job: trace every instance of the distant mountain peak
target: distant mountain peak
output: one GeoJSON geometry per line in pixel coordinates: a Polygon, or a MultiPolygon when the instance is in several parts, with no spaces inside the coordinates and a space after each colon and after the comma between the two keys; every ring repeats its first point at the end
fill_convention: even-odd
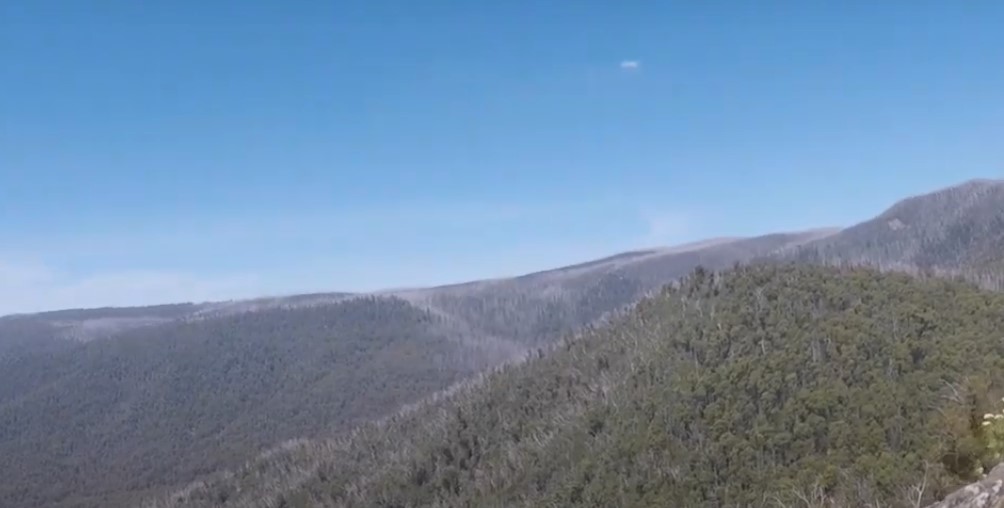
{"type": "Polygon", "coordinates": [[[988,275],[987,270],[998,266],[1004,259],[1001,247],[1004,243],[1004,180],[978,179],[904,199],[894,204],[877,217],[850,227],[837,234],[809,243],[795,250],[794,256],[803,261],[844,264],[849,263],[915,271],[919,269],[971,276],[987,287],[999,287],[1000,277],[988,275]]]}
{"type": "Polygon", "coordinates": [[[977,178],[966,181],[958,185],[958,187],[975,186],[1004,186],[1004,179],[977,178]]]}

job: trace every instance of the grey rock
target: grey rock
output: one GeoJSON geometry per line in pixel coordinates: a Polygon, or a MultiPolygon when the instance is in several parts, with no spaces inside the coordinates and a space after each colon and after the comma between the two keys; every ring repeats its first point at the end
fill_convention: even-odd
{"type": "Polygon", "coordinates": [[[929,506],[928,508],[1004,508],[1004,464],[996,466],[984,479],[960,489],[939,502],[929,506]]]}

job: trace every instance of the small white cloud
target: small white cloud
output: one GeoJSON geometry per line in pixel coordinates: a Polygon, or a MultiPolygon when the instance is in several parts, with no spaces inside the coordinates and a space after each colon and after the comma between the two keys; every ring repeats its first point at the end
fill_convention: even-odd
{"type": "Polygon", "coordinates": [[[621,69],[630,71],[640,69],[640,61],[634,60],[624,60],[620,62],[620,67],[621,69]]]}

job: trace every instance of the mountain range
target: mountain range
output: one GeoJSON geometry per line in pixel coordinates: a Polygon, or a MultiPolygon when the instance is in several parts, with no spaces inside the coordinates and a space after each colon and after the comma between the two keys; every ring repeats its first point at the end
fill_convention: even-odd
{"type": "MultiPolygon", "coordinates": [[[[670,500],[687,505],[747,506],[756,497],[789,495],[787,480],[806,485],[840,473],[868,489],[831,488],[827,495],[857,503],[864,490],[884,499],[909,479],[890,472],[878,480],[863,477],[864,469],[913,472],[925,462],[941,464],[936,483],[943,490],[968,478],[961,464],[941,459],[949,445],[959,457],[973,436],[948,424],[918,430],[903,422],[898,448],[886,455],[847,457],[849,447],[871,445],[891,451],[890,440],[822,427],[814,441],[777,417],[788,406],[794,422],[833,417],[839,403],[877,404],[862,386],[902,342],[918,348],[923,361],[900,365],[883,397],[916,400],[894,407],[899,414],[839,415],[865,426],[898,418],[956,418],[975,404],[938,405],[947,387],[978,393],[976,385],[997,386],[994,335],[999,297],[964,283],[929,279],[933,275],[962,279],[994,291],[1004,282],[1004,181],[982,180],[903,200],[875,218],[847,228],[716,239],[678,247],[637,251],[523,276],[447,286],[361,294],[329,293],[242,301],[115,309],[71,310],[0,318],[0,487],[0,505],[31,507],[135,506],[148,497],[152,506],[440,506],[653,505],[670,500]],[[727,383],[749,384],[753,362],[773,365],[794,389],[753,410],[734,397],[721,397],[727,383]],[[750,453],[729,456],[742,422],[759,422],[763,435],[787,435],[800,456],[757,441],[743,444],[750,453]],[[813,338],[817,321],[840,330],[867,330],[836,352],[835,339],[813,338]],[[870,344],[879,349],[859,378],[839,377],[870,344]],[[835,362],[808,375],[789,368],[796,362],[819,362],[823,356],[835,362]],[[656,420],[669,434],[652,442],[631,442],[631,436],[651,434],[656,420]],[[694,447],[731,457],[723,463],[702,462],[694,447]],[[824,382],[844,386],[842,393],[815,393],[824,382]],[[765,468],[742,478],[740,466],[751,462],[765,468]],[[966,355],[953,354],[949,339],[967,344],[966,355]],[[953,369],[973,373],[974,379],[947,376],[953,369]],[[697,413],[682,411],[697,396],[697,413]],[[647,449],[685,459],[645,455],[647,449]],[[815,400],[829,409],[805,410],[815,400]],[[720,356],[723,367],[700,355],[720,356]],[[831,435],[845,440],[830,447],[831,435]],[[867,298],[883,303],[872,310],[867,298]]],[[[761,373],[749,397],[760,398],[764,383],[788,383],[761,373]]]]}
{"type": "Polygon", "coordinates": [[[341,439],[289,441],[241,467],[202,480],[145,506],[152,508],[233,506],[344,507],[468,506],[491,507],[582,506],[841,506],[922,506],[979,477],[993,459],[980,447],[980,415],[997,408],[1004,385],[1004,296],[958,282],[879,272],[873,269],[761,264],[716,273],[699,269],[602,326],[564,340],[541,357],[493,371],[413,410],[361,427],[341,439]]]}

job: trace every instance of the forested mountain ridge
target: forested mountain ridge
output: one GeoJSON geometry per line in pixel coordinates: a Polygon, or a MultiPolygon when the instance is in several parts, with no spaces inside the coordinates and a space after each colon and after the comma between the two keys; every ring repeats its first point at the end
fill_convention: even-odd
{"type": "Polygon", "coordinates": [[[776,234],[750,238],[733,238],[676,247],[626,253],[587,263],[511,278],[391,293],[466,325],[474,336],[500,337],[530,348],[549,345],[566,333],[593,322],[610,312],[629,306],[646,294],[685,275],[696,266],[723,268],[833,234],[833,228],[801,232],[776,234]]]}
{"type": "Polygon", "coordinates": [[[201,474],[236,465],[263,449],[290,438],[336,435],[364,421],[385,416],[487,369],[543,350],[573,331],[625,308],[699,266],[720,270],[738,262],[785,261],[837,264],[863,264],[918,273],[963,273],[980,282],[996,280],[1004,247],[1000,223],[1000,182],[980,181],[905,200],[875,219],[843,230],[828,229],[750,238],[727,238],[668,249],[648,249],[518,277],[431,288],[362,294],[328,293],[227,302],[125,309],[77,310],[0,318],[0,453],[5,457],[0,472],[18,483],[0,483],[0,507],[132,506],[139,496],[184,483],[201,474]]]}
{"type": "Polygon", "coordinates": [[[718,274],[701,270],[604,326],[563,342],[549,354],[501,370],[446,397],[381,423],[362,426],[345,440],[293,442],[230,473],[219,475],[146,505],[150,507],[561,506],[763,506],[796,505],[800,496],[815,496],[827,506],[915,506],[933,502],[973,478],[988,459],[980,445],[979,415],[995,407],[1004,387],[1004,297],[963,283],[851,268],[763,264],[718,274]],[[915,500],[907,494],[923,480],[925,487],[915,500]]]}
{"type": "Polygon", "coordinates": [[[497,363],[507,352],[455,342],[441,319],[395,298],[359,298],[329,306],[255,312],[126,332],[115,337],[32,357],[0,362],[0,437],[0,506],[128,506],[130,495],[189,479],[234,463],[270,443],[305,435],[325,434],[385,415],[497,363]]]}
{"type": "Polygon", "coordinates": [[[530,346],[548,342],[559,335],[637,300],[641,295],[681,276],[697,265],[721,267],[760,256],[833,233],[833,228],[795,233],[774,234],[751,238],[733,238],[620,254],[603,259],[522,276],[419,289],[379,291],[372,293],[320,293],[219,302],[190,303],[121,308],[78,309],[0,316],[0,356],[15,341],[23,346],[63,339],[83,342],[111,337],[140,328],[184,323],[252,312],[289,310],[306,307],[323,307],[352,299],[382,297],[398,297],[441,315],[470,334],[499,337],[530,346]]]}
{"type": "Polygon", "coordinates": [[[192,315],[202,307],[194,304],[173,304],[156,306],[125,308],[74,309],[30,314],[0,316],[0,359],[9,353],[30,354],[36,350],[47,350],[74,347],[74,343],[109,337],[132,329],[166,323],[192,315]]]}
{"type": "Polygon", "coordinates": [[[795,246],[779,254],[785,258],[808,262],[827,263],[866,264],[882,268],[921,272],[964,275],[985,286],[996,289],[1004,288],[1004,180],[975,180],[935,192],[902,200],[875,218],[845,229],[825,238],[795,246]]]}
{"type": "Polygon", "coordinates": [[[0,464],[0,475],[13,483],[0,484],[0,504],[28,507],[127,506],[145,492],[188,482],[199,475],[237,463],[283,439],[339,434],[365,420],[385,416],[488,368],[520,358],[579,327],[627,305],[701,263],[721,267],[821,234],[810,232],[658,250],[518,278],[431,289],[367,294],[331,293],[230,302],[124,309],[77,310],[0,318],[0,452],[7,460],[0,464]]]}

